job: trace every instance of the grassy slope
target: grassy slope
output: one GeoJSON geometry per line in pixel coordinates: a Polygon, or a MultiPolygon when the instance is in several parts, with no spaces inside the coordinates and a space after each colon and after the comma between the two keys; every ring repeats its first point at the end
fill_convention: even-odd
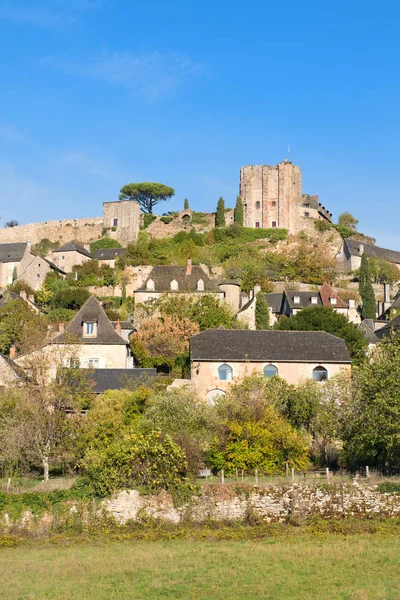
{"type": "Polygon", "coordinates": [[[42,600],[76,598],[80,600],[141,599],[176,599],[249,600],[253,599],[294,600],[374,600],[378,599],[393,600],[400,598],[400,538],[362,535],[346,538],[330,535],[320,537],[300,535],[292,540],[279,539],[254,542],[193,542],[189,541],[149,542],[102,542],[65,546],[24,546],[0,551],[1,572],[7,577],[0,577],[0,597],[10,600],[42,600]]]}

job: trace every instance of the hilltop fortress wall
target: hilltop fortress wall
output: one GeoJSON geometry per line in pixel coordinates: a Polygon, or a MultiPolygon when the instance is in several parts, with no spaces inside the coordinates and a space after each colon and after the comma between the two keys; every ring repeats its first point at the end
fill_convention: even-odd
{"type": "Polygon", "coordinates": [[[107,233],[108,237],[115,239],[123,245],[136,240],[139,232],[140,224],[140,207],[135,201],[119,201],[103,203],[103,217],[72,219],[34,223],[13,227],[7,227],[0,229],[0,243],[30,242],[33,246],[45,238],[53,242],[66,243],[70,241],[75,241],[85,244],[103,237],[107,233]]]}

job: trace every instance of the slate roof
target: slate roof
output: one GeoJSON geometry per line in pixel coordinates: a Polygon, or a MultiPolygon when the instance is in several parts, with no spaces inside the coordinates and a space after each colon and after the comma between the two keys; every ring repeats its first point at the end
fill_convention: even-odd
{"type": "Polygon", "coordinates": [[[79,253],[89,258],[93,258],[92,254],[91,254],[84,248],[78,245],[73,242],[68,242],[62,246],[52,251],[55,253],[60,252],[67,252],[74,251],[79,253]]]}
{"type": "MultiPolygon", "coordinates": [[[[87,377],[89,381],[95,383],[90,390],[94,393],[101,393],[108,390],[116,390],[129,388],[132,383],[139,384],[143,383],[145,385],[149,380],[154,380],[158,371],[154,368],[113,369],[115,368],[106,369],[100,369],[88,370],[87,377]]],[[[86,369],[82,369],[83,374],[86,369]]]]}
{"type": "Polygon", "coordinates": [[[400,329],[400,314],[390,321],[383,327],[375,331],[375,335],[380,339],[382,339],[385,337],[390,337],[392,334],[392,332],[397,333],[400,329]]]}
{"type": "Polygon", "coordinates": [[[372,256],[377,258],[386,260],[390,262],[400,264],[400,252],[379,247],[374,245],[361,242],[353,240],[345,239],[344,244],[345,250],[349,256],[357,256],[361,257],[364,251],[367,257],[371,257],[372,256]],[[361,245],[364,249],[359,249],[361,245]]]}
{"type": "Polygon", "coordinates": [[[21,243],[8,243],[0,244],[0,263],[19,262],[21,261],[28,245],[27,241],[21,243]]]}
{"type": "Polygon", "coordinates": [[[146,288],[147,281],[150,279],[154,281],[154,291],[157,292],[175,291],[170,289],[170,283],[175,279],[178,283],[178,290],[175,292],[196,292],[199,279],[202,279],[204,283],[204,292],[215,292],[220,291],[216,284],[210,279],[200,266],[192,266],[190,275],[186,275],[186,266],[180,266],[160,265],[153,267],[148,277],[141,288],[136,291],[148,291],[146,288]]]}
{"type": "Polygon", "coordinates": [[[318,292],[302,291],[293,291],[285,291],[284,293],[290,307],[290,308],[295,309],[305,308],[311,306],[322,305],[322,301],[318,292]],[[311,297],[317,297],[317,302],[315,305],[311,303],[311,297]],[[295,303],[294,300],[295,297],[299,297],[300,301],[299,303],[295,303]]]}
{"type": "Polygon", "coordinates": [[[25,373],[23,369],[18,365],[10,358],[0,353],[0,357],[5,361],[8,366],[14,373],[19,379],[25,381],[27,378],[25,373]]]}
{"type": "MultiPolygon", "coordinates": [[[[129,321],[120,321],[120,325],[122,330],[129,330],[133,331],[134,329],[134,328],[133,324],[129,321]]],[[[112,325],[113,325],[114,329],[116,329],[118,321],[111,321],[112,325]]]]}
{"type": "Polygon", "coordinates": [[[352,363],[345,341],[323,331],[277,331],[271,330],[263,331],[239,330],[209,329],[192,337],[190,341],[190,352],[191,360],[220,361],[246,361],[263,362],[272,361],[295,362],[305,362],[352,363]]]}
{"type": "Polygon", "coordinates": [[[365,319],[359,326],[359,328],[363,333],[368,343],[375,343],[379,342],[379,338],[378,337],[374,332],[374,321],[371,319],[365,319]]]}
{"type": "Polygon", "coordinates": [[[126,252],[126,248],[101,248],[103,249],[98,249],[95,251],[94,258],[97,260],[112,260],[117,258],[122,254],[126,252]]]}
{"type": "Polygon", "coordinates": [[[38,311],[41,310],[27,297],[25,301],[20,295],[6,288],[2,289],[0,289],[0,308],[4,306],[9,302],[16,300],[24,301],[26,302],[31,306],[38,311]]]}
{"type": "Polygon", "coordinates": [[[66,328],[65,331],[52,340],[53,344],[71,343],[71,341],[76,340],[85,344],[100,345],[127,345],[127,343],[115,330],[114,326],[108,318],[104,310],[96,298],[92,295],[78,312],[66,328]],[[97,323],[97,333],[96,337],[83,337],[83,322],[93,322],[97,323]]]}
{"type": "Polygon", "coordinates": [[[46,263],[48,263],[51,268],[57,271],[61,274],[66,275],[66,272],[64,271],[54,263],[45,258],[41,257],[46,263]]]}
{"type": "Polygon", "coordinates": [[[282,310],[282,308],[284,293],[282,292],[280,293],[267,293],[265,294],[265,298],[268,304],[268,306],[272,308],[272,312],[280,314],[282,310]]]}

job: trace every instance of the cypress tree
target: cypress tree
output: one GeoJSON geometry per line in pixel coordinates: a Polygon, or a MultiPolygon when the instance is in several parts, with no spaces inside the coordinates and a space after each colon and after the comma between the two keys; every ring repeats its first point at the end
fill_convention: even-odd
{"type": "Polygon", "coordinates": [[[256,330],[264,330],[269,329],[270,317],[269,309],[267,301],[264,294],[261,291],[256,294],[255,320],[256,330]]]}
{"type": "Polygon", "coordinates": [[[370,277],[367,257],[364,252],[361,259],[361,264],[359,272],[359,291],[362,303],[362,308],[361,315],[363,319],[376,319],[376,305],[375,296],[370,277]]]}
{"type": "Polygon", "coordinates": [[[185,198],[184,201],[184,210],[188,210],[189,208],[189,202],[187,198],[185,198]]]}
{"type": "Polygon", "coordinates": [[[243,226],[244,222],[244,215],[243,204],[242,200],[240,196],[237,196],[236,204],[234,214],[234,222],[236,225],[243,226]]]}
{"type": "Polygon", "coordinates": [[[216,214],[215,221],[215,227],[225,227],[225,205],[224,201],[222,197],[220,197],[218,201],[216,214]]]}

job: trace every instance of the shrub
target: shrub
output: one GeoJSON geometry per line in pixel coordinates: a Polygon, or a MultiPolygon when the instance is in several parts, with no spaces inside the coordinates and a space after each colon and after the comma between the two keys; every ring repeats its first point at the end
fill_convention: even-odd
{"type": "Polygon", "coordinates": [[[314,226],[317,231],[321,233],[323,233],[331,229],[331,224],[327,221],[319,219],[316,219],[314,222],[314,226]]]}
{"type": "Polygon", "coordinates": [[[144,229],[148,228],[155,219],[157,219],[157,215],[151,214],[144,214],[143,217],[143,225],[142,229],[144,229]]]}
{"type": "Polygon", "coordinates": [[[55,308],[64,308],[74,310],[81,308],[88,299],[90,295],[86,289],[82,288],[70,287],[72,288],[59,290],[53,295],[52,303],[55,308]]]}
{"type": "Polygon", "coordinates": [[[173,221],[173,217],[169,216],[162,216],[159,220],[165,224],[168,224],[173,221]]]}
{"type": "Polygon", "coordinates": [[[51,241],[47,238],[43,238],[37,244],[32,247],[32,252],[42,257],[44,257],[52,250],[53,250],[57,249],[60,245],[61,244],[57,241],[53,242],[51,241]]]}
{"type": "Polygon", "coordinates": [[[90,251],[94,256],[95,252],[99,249],[110,248],[120,248],[122,247],[120,243],[116,240],[109,238],[105,237],[103,238],[95,241],[90,244],[90,251]]]}
{"type": "Polygon", "coordinates": [[[49,311],[45,316],[47,322],[50,323],[68,322],[72,320],[76,313],[75,311],[70,309],[64,308],[56,308],[49,311]]]}

